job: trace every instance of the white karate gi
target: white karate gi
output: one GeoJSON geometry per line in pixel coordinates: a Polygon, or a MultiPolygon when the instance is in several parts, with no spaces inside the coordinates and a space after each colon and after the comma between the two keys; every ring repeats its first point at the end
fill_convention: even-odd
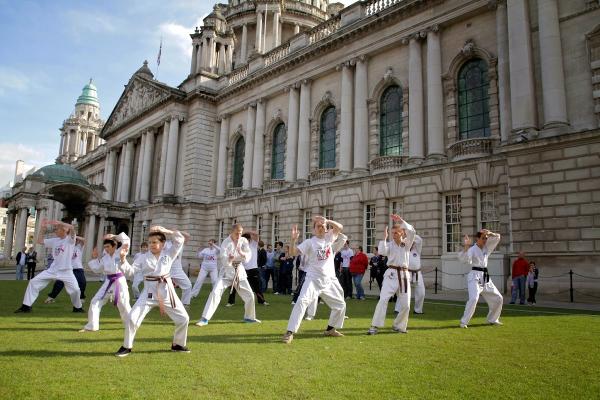
{"type": "Polygon", "coordinates": [[[189,317],[183,305],[175,291],[169,274],[173,263],[183,248],[184,236],[177,231],[172,234],[172,245],[169,249],[164,248],[158,258],[149,251],[139,261],[139,265],[134,265],[135,269],[141,268],[145,280],[143,289],[138,299],[132,308],[127,321],[123,347],[132,348],[136,332],[148,312],[153,308],[159,306],[162,299],[165,312],[176,324],[173,343],[185,347],[187,340],[187,329],[189,321],[189,317]],[[158,278],[162,281],[152,280],[158,278]]]}
{"type": "MultiPolygon", "coordinates": [[[[411,283],[415,286],[414,297],[414,313],[423,313],[423,306],[425,295],[425,287],[421,270],[421,261],[422,239],[419,235],[415,235],[415,239],[412,247],[410,251],[409,270],[411,277],[411,283]]],[[[395,307],[395,311],[399,312],[401,308],[400,302],[398,298],[395,307]]]]}
{"type": "MultiPolygon", "coordinates": [[[[461,319],[461,324],[468,325],[475,311],[479,296],[483,296],[485,300],[488,304],[489,310],[487,317],[488,323],[494,323],[498,322],[501,313],[503,302],[503,297],[491,280],[485,282],[483,271],[471,270],[467,276],[467,283],[469,298],[466,304],[464,313],[461,319]]],[[[494,234],[489,236],[483,248],[479,248],[476,243],[466,251],[459,252],[458,257],[460,261],[472,267],[487,268],[488,260],[489,256],[499,243],[501,238],[499,234],[494,234]]]]}
{"type": "MultiPolygon", "coordinates": [[[[143,281],[143,275],[141,270],[135,270],[132,283],[132,289],[134,296],[135,299],[139,298],[140,292],[139,286],[143,281]]],[[[140,257],[144,257],[147,252],[138,252],[134,257],[133,264],[139,263],[140,257]]]]}
{"type": "Polygon", "coordinates": [[[214,288],[218,280],[218,260],[220,249],[220,247],[213,245],[212,247],[206,248],[199,252],[198,253],[198,257],[203,259],[197,279],[194,284],[190,295],[194,298],[198,296],[203,283],[208,275],[214,288]]]}
{"type": "Polygon", "coordinates": [[[338,237],[331,229],[322,239],[315,236],[302,242],[297,248],[303,257],[307,257],[307,267],[305,280],[298,298],[289,318],[287,330],[296,333],[300,326],[303,317],[308,307],[316,301],[320,296],[331,309],[328,325],[338,329],[343,327],[346,305],[343,290],[335,275],[334,258],[335,252],[332,246],[338,237]]]}
{"type": "MultiPolygon", "coordinates": [[[[182,250],[177,257],[173,263],[170,274],[173,282],[182,290],[181,299],[182,303],[186,306],[190,305],[191,299],[191,295],[192,285],[187,274],[183,271],[182,262],[182,250]]],[[[168,247],[172,246],[172,243],[170,241],[166,243],[168,247]]]]}
{"type": "Polygon", "coordinates": [[[89,268],[95,273],[104,274],[106,278],[98,291],[91,300],[88,311],[88,322],[83,329],[90,331],[95,331],[99,330],[99,318],[102,307],[113,297],[117,302],[117,306],[122,320],[125,325],[128,315],[131,309],[127,282],[126,277],[133,275],[133,268],[128,264],[121,264],[120,259],[120,252],[123,245],[129,245],[130,241],[129,237],[124,233],[120,233],[116,239],[122,243],[121,247],[116,248],[112,256],[105,252],[100,258],[90,260],[88,263],[89,268]],[[122,274],[123,276],[117,277],[113,275],[122,274]]]}
{"type": "Polygon", "coordinates": [[[30,280],[27,287],[22,304],[30,306],[34,303],[38,296],[40,291],[46,287],[51,281],[60,280],[64,282],[65,288],[71,299],[74,308],[82,308],[80,296],[80,290],[76,279],[72,270],[72,261],[73,253],[76,241],[74,231],[71,234],[62,239],[58,237],[46,239],[44,239],[44,247],[52,249],[53,263],[45,270],[30,280]]]}
{"type": "MultiPolygon", "coordinates": [[[[410,278],[409,270],[399,270],[388,267],[385,273],[379,299],[374,314],[372,322],[372,326],[377,327],[384,327],[385,316],[389,299],[396,293],[398,296],[398,303],[400,304],[399,313],[393,322],[393,328],[406,333],[409,315],[411,291],[410,278]]],[[[388,257],[388,266],[394,266],[404,268],[408,268],[410,261],[410,252],[415,236],[415,231],[412,225],[404,222],[399,226],[405,229],[406,235],[401,245],[397,245],[393,239],[388,242],[380,240],[378,248],[380,254],[388,257]]]]}
{"type": "Polygon", "coordinates": [[[209,296],[202,315],[202,319],[210,320],[214,314],[220,302],[223,293],[227,287],[232,286],[236,272],[236,270],[229,258],[230,254],[234,256],[234,261],[238,264],[237,269],[238,279],[234,286],[237,292],[244,302],[245,314],[243,319],[256,320],[254,294],[247,279],[246,271],[241,263],[250,261],[251,255],[251,251],[247,239],[241,237],[238,239],[237,248],[230,236],[228,236],[221,245],[220,260],[222,267],[219,274],[219,279],[213,288],[209,296]]]}

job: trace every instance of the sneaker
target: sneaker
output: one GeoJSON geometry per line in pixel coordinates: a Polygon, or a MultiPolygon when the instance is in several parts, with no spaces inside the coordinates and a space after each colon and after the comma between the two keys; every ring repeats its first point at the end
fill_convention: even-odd
{"type": "Polygon", "coordinates": [[[366,298],[364,297],[359,298],[360,301],[366,301],[366,298]]]}
{"type": "Polygon", "coordinates": [[[132,349],[121,346],[119,350],[115,353],[115,356],[120,357],[125,357],[129,355],[131,353],[132,349]]]}
{"type": "Polygon", "coordinates": [[[296,303],[297,302],[293,301],[292,300],[291,305],[295,305],[296,303]]]}
{"type": "Polygon", "coordinates": [[[460,329],[461,328],[467,329],[468,328],[467,324],[460,323],[459,327],[460,325],[460,329]]]}
{"type": "Polygon", "coordinates": [[[275,295],[279,295],[281,293],[277,292],[272,293],[275,295]]]}
{"type": "Polygon", "coordinates": [[[419,315],[424,314],[423,312],[419,312],[413,311],[413,314],[415,314],[419,315]]]}
{"type": "Polygon", "coordinates": [[[185,353],[189,353],[191,352],[188,347],[179,345],[177,344],[173,344],[171,347],[171,351],[176,352],[185,353]]]}
{"type": "Polygon", "coordinates": [[[228,303],[224,306],[226,307],[230,307],[234,306],[234,303],[228,303]]]}
{"type": "Polygon", "coordinates": [[[85,298],[84,298],[80,299],[80,300],[82,304],[82,306],[85,302],[85,298]]]}
{"type": "Polygon", "coordinates": [[[499,326],[505,325],[502,322],[498,321],[492,321],[494,322],[489,322],[490,325],[494,325],[499,326]]]}
{"type": "Polygon", "coordinates": [[[48,304],[55,303],[55,299],[51,297],[48,297],[45,301],[44,299],[44,304],[48,304]]]}
{"type": "Polygon", "coordinates": [[[195,324],[195,325],[200,327],[208,325],[208,320],[204,318],[202,318],[196,323],[195,324]]]}
{"type": "Polygon", "coordinates": [[[372,327],[367,331],[367,335],[374,335],[378,333],[378,329],[376,327],[372,327]]]}
{"type": "Polygon", "coordinates": [[[85,312],[83,308],[84,307],[79,308],[73,307],[73,308],[72,312],[75,313],[83,313],[85,312]]]}
{"type": "Polygon", "coordinates": [[[512,301],[508,303],[513,305],[516,303],[514,302],[513,303],[512,301]]]}
{"type": "Polygon", "coordinates": [[[341,337],[345,336],[343,334],[339,332],[334,328],[334,329],[329,330],[324,332],[324,336],[333,337],[341,337]]]}
{"type": "Polygon", "coordinates": [[[293,338],[293,333],[291,332],[286,332],[283,337],[282,340],[283,343],[289,344],[292,342],[293,338]]]}
{"type": "Polygon", "coordinates": [[[244,317],[243,322],[248,323],[259,323],[260,325],[261,321],[257,319],[248,318],[245,318],[244,317]]]}
{"type": "Polygon", "coordinates": [[[322,304],[326,304],[322,301],[319,301],[319,304],[324,305],[322,304]]]}
{"type": "Polygon", "coordinates": [[[83,328],[77,331],[80,333],[93,332],[93,330],[90,330],[88,329],[83,328]]]}
{"type": "Polygon", "coordinates": [[[349,316],[345,315],[344,318],[345,319],[349,319],[349,316]]]}
{"type": "Polygon", "coordinates": [[[187,310],[191,309],[190,308],[190,304],[184,304],[184,308],[187,310]]]}
{"type": "Polygon", "coordinates": [[[15,313],[30,313],[32,309],[31,307],[23,304],[23,305],[16,310],[15,309],[15,313]]]}
{"type": "Polygon", "coordinates": [[[265,301],[265,302],[262,303],[263,306],[270,306],[270,303],[269,303],[265,301]]]}
{"type": "Polygon", "coordinates": [[[308,321],[310,321],[314,319],[314,317],[310,316],[305,316],[304,319],[308,321]]]}
{"type": "Polygon", "coordinates": [[[404,331],[399,328],[395,327],[392,327],[392,330],[397,333],[400,333],[407,334],[407,330],[404,330],[404,331]]]}

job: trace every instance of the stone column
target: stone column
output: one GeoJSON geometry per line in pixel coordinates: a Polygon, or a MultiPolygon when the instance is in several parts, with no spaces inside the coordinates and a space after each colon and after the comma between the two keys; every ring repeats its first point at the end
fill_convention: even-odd
{"type": "Polygon", "coordinates": [[[411,159],[418,162],[423,159],[424,155],[423,113],[423,92],[421,44],[419,41],[419,34],[411,36],[409,43],[409,155],[411,159]]]}
{"type": "Polygon", "coordinates": [[[253,162],[254,148],[255,124],[256,118],[256,104],[252,103],[247,106],[246,134],[245,139],[244,164],[243,177],[243,189],[250,189],[252,186],[253,162]]]}
{"type": "Polygon", "coordinates": [[[445,153],[444,148],[443,105],[442,72],[440,42],[438,27],[434,25],[427,35],[427,119],[428,123],[427,140],[427,157],[443,156],[445,153]]]}
{"type": "Polygon", "coordinates": [[[201,68],[202,69],[206,70],[210,70],[210,38],[207,37],[202,39],[203,42],[202,47],[201,68]]]}
{"type": "Polygon", "coordinates": [[[170,119],[166,119],[164,123],[163,128],[161,139],[161,148],[159,168],[159,173],[157,185],[157,195],[162,196],[164,192],[164,181],[166,165],[167,154],[169,134],[170,128],[170,119]]]}
{"type": "Polygon", "coordinates": [[[227,176],[227,146],[229,135],[229,124],[230,120],[229,115],[224,115],[221,117],[220,130],[218,156],[217,179],[216,196],[223,197],[225,193],[226,180],[227,176]]]}
{"type": "Polygon", "coordinates": [[[299,124],[297,159],[297,180],[307,181],[309,177],[310,163],[310,116],[311,106],[310,102],[311,94],[311,81],[307,80],[301,81],[300,94],[299,124]]]}
{"type": "Polygon", "coordinates": [[[247,25],[243,23],[242,30],[241,48],[240,51],[240,63],[242,64],[247,62],[247,25]]]}
{"type": "Polygon", "coordinates": [[[126,145],[126,150],[125,155],[123,177],[122,197],[121,202],[129,202],[130,198],[131,188],[130,190],[131,183],[131,179],[134,157],[134,140],[129,140],[126,145]]]}
{"type": "Polygon", "coordinates": [[[155,141],[154,130],[155,129],[151,128],[146,132],[146,139],[144,149],[143,175],[142,177],[141,192],[140,201],[150,201],[150,191],[152,172],[152,167],[154,163],[154,145],[155,141]]]}
{"type": "Polygon", "coordinates": [[[197,46],[197,57],[196,68],[195,73],[197,74],[201,72],[203,64],[205,59],[204,56],[204,48],[203,41],[201,41],[197,46]]]}
{"type": "Polygon", "coordinates": [[[61,157],[63,155],[64,151],[64,143],[65,137],[64,133],[62,134],[61,135],[61,139],[59,147],[59,157],[61,157]]]}
{"type": "Polygon", "coordinates": [[[85,237],[86,241],[85,244],[84,255],[84,259],[87,260],[91,258],[91,254],[94,244],[94,238],[96,233],[95,230],[95,226],[96,218],[95,214],[90,214],[87,216],[88,220],[88,224],[86,228],[85,237]]]}
{"type": "Polygon", "coordinates": [[[257,52],[262,53],[262,45],[263,47],[262,40],[263,36],[262,33],[263,28],[262,27],[262,12],[258,11],[257,13],[256,28],[256,36],[255,47],[257,52]]]}
{"type": "Polygon", "coordinates": [[[511,130],[511,117],[509,63],[508,35],[507,24],[507,10],[505,2],[498,2],[496,13],[496,22],[497,42],[498,60],[497,64],[498,74],[498,83],[500,119],[500,134],[502,143],[506,143],[509,138],[509,134],[511,130]]]}
{"type": "Polygon", "coordinates": [[[96,243],[96,247],[98,250],[100,254],[101,252],[104,234],[105,226],[105,216],[100,215],[100,221],[99,219],[97,238],[96,243]]]}
{"type": "Polygon", "coordinates": [[[219,43],[218,60],[218,65],[217,70],[218,74],[224,74],[225,72],[226,58],[226,54],[225,45],[221,43],[220,45],[219,43]]]}
{"type": "Polygon", "coordinates": [[[368,97],[367,62],[366,56],[361,56],[356,61],[355,89],[354,102],[354,161],[353,165],[355,170],[366,170],[368,162],[368,118],[367,99],[368,97]]]}
{"type": "Polygon", "coordinates": [[[80,155],[82,156],[86,154],[87,153],[88,135],[87,133],[84,133],[82,139],[83,145],[81,149],[80,155]]]}
{"type": "Polygon", "coordinates": [[[15,244],[15,248],[20,252],[25,245],[26,241],[27,228],[28,209],[25,207],[18,209],[17,221],[16,224],[15,244]]]}
{"type": "Polygon", "coordinates": [[[264,161],[264,149],[265,122],[266,102],[262,99],[257,100],[256,117],[253,161],[252,184],[252,188],[259,189],[262,187],[263,183],[264,161]]]}
{"type": "Polygon", "coordinates": [[[232,71],[233,61],[233,44],[230,44],[226,46],[226,52],[227,56],[226,60],[225,71],[226,75],[232,71]]]}
{"type": "Polygon", "coordinates": [[[114,181],[116,158],[116,150],[112,149],[109,149],[107,159],[107,169],[104,178],[104,185],[106,189],[105,198],[107,200],[113,200],[114,181]]]}
{"type": "Polygon", "coordinates": [[[16,212],[12,211],[7,211],[7,218],[6,231],[4,247],[4,255],[9,258],[10,258],[12,254],[14,234],[16,212]]]}
{"type": "Polygon", "coordinates": [[[179,116],[174,114],[171,118],[167,148],[167,154],[165,167],[164,188],[163,195],[174,195],[175,193],[176,174],[177,166],[177,155],[179,135],[179,116]]]}
{"type": "Polygon", "coordinates": [[[142,133],[140,140],[138,155],[138,162],[136,174],[136,184],[135,201],[139,201],[141,196],[141,189],[143,173],[144,151],[145,144],[146,140],[145,133],[142,133]]]}
{"type": "Polygon", "coordinates": [[[37,238],[39,234],[41,227],[41,222],[46,218],[47,208],[42,206],[36,206],[36,218],[34,232],[34,244],[33,246],[38,253],[42,253],[44,250],[44,246],[37,244],[37,238]]]}
{"type": "Polygon", "coordinates": [[[115,199],[116,201],[121,202],[123,201],[123,183],[124,179],[125,159],[126,147],[126,143],[123,143],[121,147],[121,153],[120,151],[119,162],[118,172],[117,193],[115,199]]]}
{"type": "Polygon", "coordinates": [[[350,172],[352,169],[353,147],[353,72],[350,62],[345,62],[342,66],[341,99],[340,143],[340,161],[339,170],[345,172],[350,172]]]}
{"type": "Polygon", "coordinates": [[[296,34],[300,33],[300,28],[299,24],[295,24],[294,27],[294,35],[298,35],[296,34]]]}
{"type": "Polygon", "coordinates": [[[193,42],[192,45],[192,59],[191,64],[190,75],[194,75],[197,71],[197,67],[198,57],[197,58],[198,47],[197,43],[193,42]]]}
{"type": "Polygon", "coordinates": [[[286,145],[285,166],[285,170],[284,174],[286,182],[294,182],[296,179],[297,166],[296,168],[297,156],[298,133],[299,123],[299,98],[298,91],[295,84],[288,88],[289,92],[287,135],[286,145]]]}
{"type": "Polygon", "coordinates": [[[508,37],[509,41],[510,91],[511,101],[512,131],[536,129],[536,122],[535,89],[534,85],[533,62],[530,25],[527,0],[507,0],[508,37]]]}
{"type": "Polygon", "coordinates": [[[278,10],[274,11],[273,22],[273,48],[274,48],[280,45],[279,27],[280,21],[280,12],[281,11],[278,10]]]}
{"type": "Polygon", "coordinates": [[[211,72],[216,73],[218,72],[217,55],[217,43],[215,39],[216,38],[211,38],[211,48],[210,46],[211,58],[210,56],[211,63],[210,68],[211,72]]]}
{"type": "Polygon", "coordinates": [[[566,101],[565,83],[559,21],[557,0],[537,0],[538,15],[540,58],[544,112],[544,128],[560,125],[567,125],[568,121],[566,101]]]}

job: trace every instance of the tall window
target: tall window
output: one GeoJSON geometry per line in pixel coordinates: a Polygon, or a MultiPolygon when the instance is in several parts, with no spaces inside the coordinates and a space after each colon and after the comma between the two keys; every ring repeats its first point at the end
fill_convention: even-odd
{"type": "Polygon", "coordinates": [[[462,247],[461,216],[461,194],[445,195],[444,223],[445,239],[446,252],[456,252],[460,251],[462,247]]]}
{"type": "Polygon", "coordinates": [[[219,223],[218,241],[219,241],[218,245],[220,245],[225,238],[226,233],[225,226],[225,222],[224,220],[220,220],[219,223]]]}
{"type": "Polygon", "coordinates": [[[389,219],[388,224],[390,228],[392,227],[394,223],[391,217],[392,213],[398,215],[402,217],[403,215],[403,203],[401,199],[396,199],[398,200],[391,200],[389,203],[389,219]]]}
{"type": "Polygon", "coordinates": [[[335,168],[336,165],[335,160],[336,125],[336,107],[330,106],[321,114],[320,133],[319,166],[319,168],[335,168]]]}
{"type": "Polygon", "coordinates": [[[498,195],[497,191],[486,191],[479,193],[479,215],[480,225],[481,229],[487,229],[493,232],[499,232],[499,220],[497,208],[497,201],[498,195]]]}
{"type": "Polygon", "coordinates": [[[278,241],[280,240],[279,228],[279,224],[278,215],[273,215],[272,218],[272,232],[273,244],[278,241]]]}
{"type": "Polygon", "coordinates": [[[310,239],[312,235],[312,212],[310,211],[304,211],[304,228],[303,226],[304,239],[310,239]]]}
{"type": "Polygon", "coordinates": [[[375,204],[366,204],[364,210],[364,230],[363,239],[364,249],[366,253],[373,253],[375,245],[376,239],[375,211],[376,209],[375,204]]]}
{"type": "Polygon", "coordinates": [[[233,169],[233,178],[232,187],[241,187],[243,182],[244,157],[245,149],[245,141],[243,137],[240,137],[235,144],[234,150],[233,169]]]}
{"type": "Polygon", "coordinates": [[[333,212],[333,208],[325,208],[323,213],[325,218],[329,220],[333,220],[334,218],[333,212]]]}
{"type": "Polygon", "coordinates": [[[263,231],[263,218],[261,215],[257,215],[255,221],[256,219],[256,232],[261,239],[262,239],[263,231]]]}
{"type": "Polygon", "coordinates": [[[400,87],[394,85],[386,89],[383,94],[380,101],[380,156],[396,156],[401,155],[402,151],[402,91],[400,87]]]}
{"type": "Polygon", "coordinates": [[[489,82],[487,64],[481,59],[474,59],[469,61],[460,69],[458,77],[459,119],[459,129],[460,139],[466,139],[490,136],[489,99],[489,82]]]}
{"type": "Polygon", "coordinates": [[[275,129],[273,135],[272,155],[271,168],[271,179],[284,179],[284,158],[285,154],[286,138],[285,125],[281,122],[275,129]]]}

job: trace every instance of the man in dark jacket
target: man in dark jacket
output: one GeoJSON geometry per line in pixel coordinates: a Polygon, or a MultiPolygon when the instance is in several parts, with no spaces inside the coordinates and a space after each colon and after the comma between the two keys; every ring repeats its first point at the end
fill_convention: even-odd
{"type": "Polygon", "coordinates": [[[32,279],[35,275],[36,266],[37,262],[37,253],[33,247],[31,247],[27,258],[27,280],[28,280],[32,279]]]}
{"type": "Polygon", "coordinates": [[[27,258],[26,247],[24,247],[21,251],[17,253],[16,258],[16,280],[23,280],[24,278],[24,273],[26,265],[27,258]]]}

